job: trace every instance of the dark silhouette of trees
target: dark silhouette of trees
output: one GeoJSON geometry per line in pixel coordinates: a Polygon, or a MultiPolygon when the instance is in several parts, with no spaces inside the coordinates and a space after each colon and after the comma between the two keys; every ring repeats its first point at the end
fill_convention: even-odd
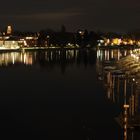
{"type": "Polygon", "coordinates": [[[87,30],[82,31],[84,30],[78,30],[76,36],[76,42],[79,46],[83,48],[88,47],[95,47],[93,46],[97,45],[97,40],[100,39],[100,35],[99,35],[96,33],[92,31],[88,32],[87,30]]]}
{"type": "Polygon", "coordinates": [[[77,45],[82,46],[82,41],[83,39],[81,33],[80,35],[80,31],[77,31],[76,36],[76,44],[79,44],[77,45]]]}
{"type": "Polygon", "coordinates": [[[38,40],[38,46],[43,46],[43,48],[46,44],[47,38],[47,34],[45,30],[41,30],[39,33],[38,40]]]}
{"type": "Polygon", "coordinates": [[[130,38],[138,40],[140,39],[140,29],[137,29],[130,31],[126,33],[127,37],[130,38]]]}
{"type": "Polygon", "coordinates": [[[66,27],[63,25],[62,24],[61,30],[58,32],[53,32],[50,36],[50,44],[55,45],[53,46],[58,46],[63,48],[63,47],[67,46],[68,43],[73,43],[74,45],[75,41],[74,33],[71,33],[66,31],[66,27]]]}
{"type": "Polygon", "coordinates": [[[101,38],[100,35],[92,31],[90,32],[88,38],[89,36],[89,42],[88,42],[91,47],[93,47],[97,45],[97,41],[101,38]]]}

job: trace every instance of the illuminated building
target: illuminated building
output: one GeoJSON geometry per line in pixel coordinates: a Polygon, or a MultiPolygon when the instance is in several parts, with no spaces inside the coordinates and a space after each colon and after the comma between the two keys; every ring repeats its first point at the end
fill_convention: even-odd
{"type": "Polygon", "coordinates": [[[121,45],[126,46],[134,46],[132,45],[140,46],[140,40],[137,40],[129,38],[109,38],[103,37],[102,39],[98,40],[98,46],[123,46],[121,45]]]}
{"type": "Polygon", "coordinates": [[[26,41],[23,39],[16,37],[9,37],[7,38],[6,38],[2,40],[0,40],[0,49],[18,49],[23,47],[26,46],[26,41]]]}
{"type": "Polygon", "coordinates": [[[28,43],[24,46],[28,47],[33,46],[31,47],[36,47],[37,45],[37,43],[38,37],[32,36],[27,36],[23,39],[27,41],[25,42],[28,43]]]}
{"type": "Polygon", "coordinates": [[[18,41],[11,40],[8,40],[4,41],[4,47],[10,49],[19,48],[18,43],[18,41]]]}

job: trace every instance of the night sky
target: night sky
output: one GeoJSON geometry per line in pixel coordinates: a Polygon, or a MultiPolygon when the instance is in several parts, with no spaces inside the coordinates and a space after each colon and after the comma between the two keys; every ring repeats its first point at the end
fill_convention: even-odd
{"type": "Polygon", "coordinates": [[[65,25],[68,31],[75,31],[80,28],[83,29],[93,30],[114,31],[122,31],[135,30],[140,28],[140,0],[68,0],[14,0],[2,1],[1,0],[0,17],[0,28],[3,28],[9,24],[13,25],[16,30],[30,30],[35,31],[40,29],[44,29],[51,28],[56,30],[60,29],[61,25],[65,25]]]}

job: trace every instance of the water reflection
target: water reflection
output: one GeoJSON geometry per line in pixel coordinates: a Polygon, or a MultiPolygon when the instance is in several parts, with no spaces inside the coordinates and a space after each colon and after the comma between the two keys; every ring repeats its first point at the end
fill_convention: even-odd
{"type": "Polygon", "coordinates": [[[0,66],[5,66],[17,64],[21,64],[32,65],[33,63],[33,58],[34,54],[33,56],[32,54],[28,52],[29,53],[17,52],[7,52],[5,53],[0,53],[0,66]]]}
{"type": "Polygon", "coordinates": [[[61,50],[57,50],[39,51],[32,51],[10,52],[6,52],[0,53],[0,66],[9,66],[18,64],[22,64],[28,66],[38,64],[41,66],[39,67],[48,67],[52,68],[57,65],[60,65],[63,73],[65,72],[67,66],[70,65],[77,63],[75,64],[79,65],[84,64],[85,68],[87,65],[91,65],[95,64],[96,58],[96,52],[91,50],[67,50],[63,49],[61,50]]]}
{"type": "MultiPolygon", "coordinates": [[[[124,73],[120,71],[114,71],[116,65],[116,61],[127,55],[131,53],[132,50],[121,50],[115,49],[117,50],[97,50],[97,61],[95,51],[83,50],[58,50],[38,51],[12,52],[4,53],[0,53],[0,66],[4,67],[5,66],[20,66],[18,65],[31,66],[37,65],[41,68],[50,68],[52,69],[56,67],[60,67],[63,74],[70,65],[82,66],[81,65],[85,67],[92,66],[96,63],[96,67],[98,75],[97,76],[100,81],[103,82],[106,93],[106,98],[110,101],[119,106],[120,111],[114,119],[122,129],[122,139],[127,140],[139,140],[140,136],[138,127],[138,123],[140,114],[140,89],[136,82],[137,78],[132,76],[130,77],[125,77],[124,73]]],[[[85,139],[94,139],[95,130],[90,126],[93,121],[88,121],[83,116],[82,121],[82,131],[80,127],[80,136],[82,134],[85,139]]],[[[92,106],[89,105],[86,109],[84,105],[82,98],[79,107],[83,106],[80,111],[82,112],[84,108],[85,108],[86,112],[88,117],[92,116],[87,110],[89,107],[92,111],[92,106]]],[[[66,103],[68,95],[65,97],[62,105],[69,107],[66,103]]],[[[97,116],[101,123],[105,121],[102,116],[97,116]]],[[[73,90],[69,90],[69,95],[73,94],[75,90],[75,85],[73,90]]],[[[91,99],[91,103],[98,102],[99,98],[94,102],[95,96],[91,99]]],[[[87,97],[87,94],[92,94],[97,91],[91,93],[87,93],[87,89],[83,92],[86,92],[86,96],[83,96],[83,98],[87,97]]],[[[51,103],[52,110],[58,109],[57,106],[53,107],[51,103]]],[[[73,111],[75,108],[75,112],[79,111],[74,104],[73,111]]],[[[68,102],[71,106],[71,101],[75,101],[75,95],[74,98],[68,102]]],[[[98,106],[99,110],[102,103],[93,106],[98,106]]],[[[83,87],[82,83],[77,89],[83,87]]],[[[55,83],[50,83],[48,88],[55,83]]],[[[95,86],[92,82],[91,87],[95,86]]],[[[60,104],[59,109],[63,108],[60,104]]],[[[57,95],[56,99],[61,97],[57,95]]],[[[48,83],[51,81],[55,81],[56,79],[54,80],[50,80],[48,83]]],[[[64,108],[64,112],[68,111],[64,108]]],[[[38,76],[41,77],[40,81],[42,80],[42,76],[38,76]]],[[[97,120],[92,119],[97,123],[97,120]]],[[[90,75],[86,82],[88,82],[90,75]]],[[[40,85],[41,89],[44,87],[40,85]]],[[[70,83],[72,84],[75,79],[70,83]]],[[[66,91],[68,89],[66,85],[66,91]]],[[[78,102],[73,102],[76,104],[78,102]]],[[[96,116],[96,112],[95,114],[93,116],[96,116]]],[[[52,99],[49,101],[52,102],[52,99]]],[[[72,69],[72,73],[74,72],[72,69]]],[[[59,81],[57,84],[61,82],[59,81]]],[[[59,86],[61,87],[61,83],[59,86]]],[[[52,125],[52,123],[49,124],[52,125]]],[[[81,73],[84,74],[86,73],[81,73]]],[[[45,78],[46,79],[49,77],[45,78]]]]}
{"type": "Polygon", "coordinates": [[[130,54],[131,54],[132,50],[120,50],[116,49],[118,50],[98,50],[97,55],[97,64],[96,62],[97,68],[98,78],[99,80],[103,80],[104,87],[106,91],[106,95],[107,99],[118,105],[121,109],[119,114],[117,115],[115,119],[121,127],[123,132],[123,136],[122,139],[127,140],[136,140],[140,139],[140,89],[138,83],[135,81],[139,81],[139,77],[135,75],[131,74],[132,75],[126,75],[125,72],[116,69],[116,62],[122,58],[130,54]]]}
{"type": "Polygon", "coordinates": [[[108,59],[108,61],[113,59],[118,60],[123,57],[128,55],[132,53],[132,49],[127,50],[121,49],[123,50],[117,49],[106,49],[108,50],[104,49],[101,49],[97,50],[97,57],[99,61],[107,61],[108,59]]]}

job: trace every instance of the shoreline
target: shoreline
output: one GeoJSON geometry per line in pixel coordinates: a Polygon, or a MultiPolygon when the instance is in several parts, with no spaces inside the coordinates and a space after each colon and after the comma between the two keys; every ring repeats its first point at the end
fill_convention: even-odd
{"type": "Polygon", "coordinates": [[[140,46],[134,45],[130,45],[126,46],[122,45],[123,46],[119,46],[115,45],[117,46],[99,46],[96,48],[101,49],[139,49],[140,47],[140,46]]]}
{"type": "Polygon", "coordinates": [[[77,48],[63,47],[64,48],[58,47],[27,47],[29,48],[25,47],[24,48],[14,49],[0,49],[0,52],[15,52],[30,51],[42,51],[42,50],[46,51],[51,50],[51,51],[56,50],[95,50],[96,52],[96,47],[94,48],[77,48]]]}
{"type": "Polygon", "coordinates": [[[42,50],[46,51],[51,50],[51,51],[56,50],[88,50],[95,51],[99,49],[111,49],[109,50],[114,49],[139,49],[140,47],[140,46],[136,46],[136,45],[134,46],[102,46],[88,47],[72,47],[74,48],[70,47],[54,47],[56,46],[52,47],[26,47],[15,49],[0,49],[0,52],[15,52],[30,51],[42,51],[42,50]]]}

